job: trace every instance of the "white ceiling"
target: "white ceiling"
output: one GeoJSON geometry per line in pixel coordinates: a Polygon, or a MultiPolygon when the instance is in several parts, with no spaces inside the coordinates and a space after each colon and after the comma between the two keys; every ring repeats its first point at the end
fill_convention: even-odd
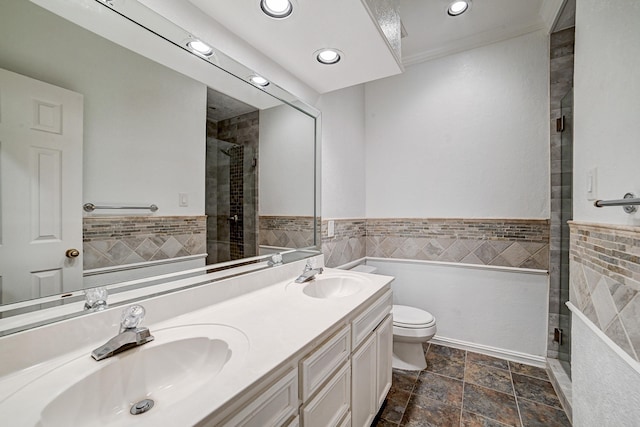
{"type": "MultiPolygon", "coordinates": [[[[270,18],[261,12],[258,0],[213,1],[209,0],[180,0],[186,5],[165,16],[174,19],[177,11],[186,16],[188,8],[192,21],[209,19],[211,24],[221,26],[266,56],[320,94],[397,74],[403,71],[403,65],[409,65],[506,39],[541,29],[550,31],[565,0],[474,0],[470,10],[459,17],[449,17],[446,12],[450,0],[397,0],[402,21],[408,35],[402,39],[402,60],[393,54],[389,44],[372,16],[368,3],[374,0],[293,0],[294,10],[290,18],[279,20],[270,18]],[[339,48],[345,54],[338,64],[328,66],[321,64],[315,59],[314,52],[323,47],[339,48]]],[[[145,3],[158,4],[157,0],[140,0],[145,3]]],[[[214,40],[206,40],[223,50],[214,40]]],[[[181,2],[170,1],[165,3],[174,5],[181,2]]]]}
{"type": "Polygon", "coordinates": [[[399,0],[400,15],[408,35],[402,41],[402,56],[405,66],[502,40],[545,28],[549,26],[545,20],[547,10],[554,2],[539,0],[475,0],[468,11],[458,17],[450,17],[446,13],[450,0],[399,0]]]}
{"type": "Polygon", "coordinates": [[[293,14],[285,19],[273,19],[262,13],[258,0],[213,1],[209,0],[189,0],[193,5],[288,70],[317,91],[322,93],[400,73],[403,68],[391,53],[388,43],[371,17],[364,1],[352,0],[295,0],[293,14]],[[337,48],[344,53],[340,63],[333,65],[323,65],[316,60],[314,52],[327,47],[337,48]]]}

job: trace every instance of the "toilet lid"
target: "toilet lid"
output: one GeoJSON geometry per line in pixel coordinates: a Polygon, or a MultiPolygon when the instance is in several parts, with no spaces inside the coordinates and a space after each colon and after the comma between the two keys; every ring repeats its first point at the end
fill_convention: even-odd
{"type": "Polygon", "coordinates": [[[392,311],[393,315],[393,323],[398,326],[410,328],[417,328],[429,326],[435,323],[435,317],[428,312],[414,307],[400,305],[393,305],[392,311]]]}

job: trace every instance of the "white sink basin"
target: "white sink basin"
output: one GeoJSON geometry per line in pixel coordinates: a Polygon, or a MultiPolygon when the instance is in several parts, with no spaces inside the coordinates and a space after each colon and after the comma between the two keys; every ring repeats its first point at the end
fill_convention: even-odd
{"type": "Polygon", "coordinates": [[[327,299],[340,298],[352,295],[360,291],[365,281],[357,277],[345,276],[329,276],[327,277],[318,277],[303,286],[303,294],[315,298],[327,299]]]}
{"type": "Polygon", "coordinates": [[[162,425],[162,419],[192,397],[197,396],[203,387],[215,380],[217,376],[244,358],[249,348],[247,337],[237,329],[222,325],[210,324],[198,324],[173,327],[150,332],[156,337],[154,341],[98,362],[94,361],[88,353],[60,366],[32,382],[4,401],[2,407],[13,409],[11,414],[0,414],[0,419],[15,420],[11,425],[60,426],[123,426],[150,422],[150,425],[162,425]],[[153,399],[153,406],[148,412],[137,415],[130,414],[131,406],[145,399],[153,399]]]}
{"type": "Polygon", "coordinates": [[[292,282],[287,285],[287,292],[301,294],[305,296],[320,299],[334,299],[347,297],[356,294],[365,288],[369,282],[368,278],[352,273],[325,273],[317,275],[315,279],[302,283],[298,283],[292,282]]]}

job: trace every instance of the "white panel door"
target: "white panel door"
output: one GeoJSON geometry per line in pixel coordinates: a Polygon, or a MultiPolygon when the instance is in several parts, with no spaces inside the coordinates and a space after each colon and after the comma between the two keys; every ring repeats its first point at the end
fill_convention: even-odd
{"type": "Polygon", "coordinates": [[[82,288],[82,255],[67,258],[66,253],[69,249],[82,250],[82,149],[83,127],[83,95],[0,69],[0,271],[1,303],[5,304],[82,288]]]}

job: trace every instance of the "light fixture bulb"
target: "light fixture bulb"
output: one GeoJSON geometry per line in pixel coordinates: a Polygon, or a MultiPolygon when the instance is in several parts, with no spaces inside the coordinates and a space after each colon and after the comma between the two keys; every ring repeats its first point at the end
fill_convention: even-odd
{"type": "Polygon", "coordinates": [[[466,11],[469,7],[470,1],[453,1],[449,6],[448,11],[447,11],[450,16],[456,16],[460,15],[466,11]]]}
{"type": "Polygon", "coordinates": [[[258,75],[254,75],[249,78],[249,79],[252,83],[258,86],[265,87],[269,85],[269,81],[263,77],[258,75]]]}
{"type": "Polygon", "coordinates": [[[340,61],[341,57],[340,52],[335,49],[323,49],[318,51],[316,57],[318,61],[324,64],[334,64],[340,61]]]}
{"type": "Polygon", "coordinates": [[[292,4],[290,0],[261,0],[260,5],[263,12],[267,15],[273,18],[278,18],[280,19],[288,17],[292,12],[293,8],[292,4]]]}
{"type": "Polygon", "coordinates": [[[203,56],[210,56],[214,53],[212,47],[205,43],[199,40],[195,39],[195,40],[188,41],[187,46],[193,50],[194,52],[203,56]]]}

